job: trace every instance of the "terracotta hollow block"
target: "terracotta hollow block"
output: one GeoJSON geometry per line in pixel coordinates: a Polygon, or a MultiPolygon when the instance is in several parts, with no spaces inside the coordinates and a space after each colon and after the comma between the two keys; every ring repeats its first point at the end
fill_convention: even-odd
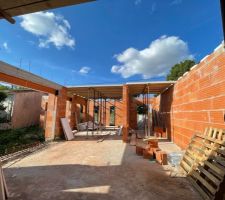
{"type": "Polygon", "coordinates": [[[152,150],[155,155],[157,153],[155,152],[161,151],[161,149],[157,147],[155,148],[156,147],[150,149],[152,150]]]}
{"type": "Polygon", "coordinates": [[[136,146],[136,154],[142,156],[143,154],[143,148],[136,146]]]}
{"type": "Polygon", "coordinates": [[[161,151],[157,151],[155,154],[156,160],[159,164],[162,164],[161,151]]]}
{"type": "Polygon", "coordinates": [[[162,163],[160,164],[164,165],[167,165],[168,164],[167,159],[167,153],[165,151],[161,151],[160,155],[161,153],[161,159],[162,163]]]}
{"type": "Polygon", "coordinates": [[[159,164],[163,165],[167,165],[167,153],[164,151],[157,151],[156,154],[156,159],[159,164]]]}
{"type": "Polygon", "coordinates": [[[152,140],[148,141],[148,143],[151,149],[152,148],[157,148],[158,146],[158,140],[152,140]]]}
{"type": "Polygon", "coordinates": [[[153,154],[151,154],[148,150],[144,150],[143,153],[143,158],[145,159],[149,159],[153,158],[153,154]]]}

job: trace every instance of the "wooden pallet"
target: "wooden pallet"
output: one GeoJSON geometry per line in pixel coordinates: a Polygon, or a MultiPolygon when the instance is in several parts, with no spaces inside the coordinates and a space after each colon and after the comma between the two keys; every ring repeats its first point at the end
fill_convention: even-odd
{"type": "Polygon", "coordinates": [[[215,199],[220,199],[217,197],[223,188],[220,187],[224,181],[225,175],[225,130],[210,127],[205,130],[204,134],[195,134],[192,139],[186,151],[180,164],[181,166],[187,174],[187,176],[190,181],[203,198],[208,200],[215,199]]]}

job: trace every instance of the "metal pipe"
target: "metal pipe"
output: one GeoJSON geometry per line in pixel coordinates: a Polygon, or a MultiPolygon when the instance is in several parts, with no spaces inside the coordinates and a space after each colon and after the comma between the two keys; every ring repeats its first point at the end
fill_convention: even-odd
{"type": "Polygon", "coordinates": [[[87,116],[88,114],[87,119],[88,119],[87,122],[87,128],[86,126],[87,132],[87,137],[88,135],[88,125],[90,120],[89,109],[89,104],[90,106],[89,102],[90,92],[90,88],[88,88],[88,93],[87,106],[87,116]]]}
{"type": "Polygon", "coordinates": [[[93,121],[92,130],[92,137],[94,133],[94,129],[95,117],[95,91],[93,88],[93,98],[94,96],[93,103],[93,118],[92,123],[93,121]]]}

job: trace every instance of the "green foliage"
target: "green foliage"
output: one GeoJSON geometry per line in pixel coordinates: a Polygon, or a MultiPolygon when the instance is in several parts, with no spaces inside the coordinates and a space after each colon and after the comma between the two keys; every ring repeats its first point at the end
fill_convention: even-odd
{"type": "Polygon", "coordinates": [[[30,127],[18,129],[5,130],[1,130],[0,137],[0,155],[3,155],[11,152],[15,152],[18,148],[20,151],[21,147],[31,144],[32,144],[36,142],[44,142],[44,131],[38,126],[32,126],[30,127]]]}
{"type": "Polygon", "coordinates": [[[186,72],[190,70],[190,68],[196,64],[195,61],[191,60],[186,60],[184,61],[179,63],[175,65],[171,68],[170,72],[167,76],[167,79],[168,81],[171,80],[175,81],[180,77],[186,72]]]}
{"type": "Polygon", "coordinates": [[[147,106],[145,105],[139,105],[141,106],[137,106],[137,113],[140,114],[146,114],[147,112],[147,106]]]}
{"type": "Polygon", "coordinates": [[[10,88],[8,86],[0,85],[0,91],[3,90],[9,90],[10,88]]]}
{"type": "Polygon", "coordinates": [[[4,111],[5,110],[5,106],[4,108],[3,103],[7,97],[7,94],[5,92],[1,92],[0,90],[0,111],[4,111]]]}

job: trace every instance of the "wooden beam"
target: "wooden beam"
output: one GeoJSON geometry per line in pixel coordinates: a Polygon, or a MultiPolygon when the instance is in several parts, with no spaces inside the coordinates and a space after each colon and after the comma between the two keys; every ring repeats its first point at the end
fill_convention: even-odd
{"type": "Polygon", "coordinates": [[[5,19],[12,24],[15,24],[15,20],[6,12],[1,9],[0,10],[0,16],[3,16],[1,17],[5,19]]]}

